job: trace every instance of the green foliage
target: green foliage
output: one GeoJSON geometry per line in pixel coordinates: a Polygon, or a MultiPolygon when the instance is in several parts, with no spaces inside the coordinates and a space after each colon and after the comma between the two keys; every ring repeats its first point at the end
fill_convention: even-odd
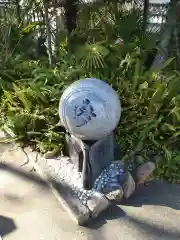
{"type": "Polygon", "coordinates": [[[161,81],[153,80],[152,73],[150,73],[143,75],[137,74],[136,69],[132,81],[119,79],[117,88],[120,95],[123,108],[123,114],[118,129],[118,140],[121,146],[121,150],[124,158],[128,158],[129,152],[133,152],[133,155],[140,155],[147,159],[151,156],[154,155],[157,162],[156,176],[165,178],[166,180],[177,181],[179,176],[178,170],[179,162],[178,153],[176,153],[180,147],[180,107],[180,99],[179,95],[180,88],[179,84],[180,80],[176,73],[171,72],[171,76],[163,75],[161,81]]]}
{"type": "MultiPolygon", "coordinates": [[[[57,48],[56,63],[49,68],[47,56],[42,59],[41,54],[36,54],[36,58],[25,50],[32,49],[33,41],[31,37],[37,29],[37,23],[20,26],[12,25],[11,35],[12,39],[7,56],[0,66],[0,125],[15,139],[21,142],[23,146],[27,144],[44,153],[55,149],[64,150],[64,138],[63,134],[56,133],[54,127],[59,123],[58,108],[59,100],[64,88],[74,81],[81,78],[94,77],[107,81],[119,94],[122,105],[122,116],[117,131],[117,139],[121,147],[121,158],[125,160],[131,158],[138,158],[145,161],[154,157],[157,162],[156,177],[166,179],[172,182],[180,182],[180,151],[180,77],[179,72],[172,70],[171,65],[174,59],[169,59],[163,66],[148,72],[144,70],[143,61],[147,51],[155,46],[155,34],[142,32],[142,25],[141,10],[133,8],[129,12],[123,3],[108,1],[104,4],[100,1],[89,6],[85,5],[79,12],[78,29],[73,33],[79,40],[79,44],[73,54],[69,55],[66,37],[62,40],[57,48]],[[118,37],[123,38],[124,44],[115,43],[118,37]]],[[[6,49],[4,44],[2,50],[3,55],[6,49]]]]}
{"type": "Polygon", "coordinates": [[[18,136],[21,141],[31,142],[40,150],[44,152],[53,148],[58,145],[61,147],[62,136],[57,134],[53,130],[59,119],[57,110],[60,96],[62,92],[63,88],[67,82],[71,82],[73,75],[76,79],[76,75],[73,70],[68,72],[66,68],[64,72],[58,70],[58,67],[53,69],[45,68],[41,67],[37,62],[36,67],[31,73],[29,78],[23,79],[16,81],[12,84],[12,89],[7,91],[8,90],[3,89],[3,94],[1,100],[1,123],[6,129],[10,128],[13,133],[18,136]]]}

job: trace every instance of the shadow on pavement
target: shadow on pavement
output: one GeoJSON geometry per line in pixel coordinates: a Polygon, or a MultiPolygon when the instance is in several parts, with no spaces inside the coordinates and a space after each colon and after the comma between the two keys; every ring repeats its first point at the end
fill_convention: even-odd
{"type": "Polygon", "coordinates": [[[143,220],[137,217],[127,215],[120,207],[114,205],[103,213],[96,219],[89,223],[86,227],[86,231],[91,235],[90,240],[103,240],[107,239],[105,234],[108,228],[107,223],[111,220],[115,220],[110,225],[110,229],[112,226],[112,231],[111,235],[112,239],[128,239],[126,236],[126,230],[128,235],[135,234],[133,239],[146,239],[151,240],[149,239],[160,240],[180,240],[180,228],[178,228],[178,223],[175,222],[172,230],[169,225],[164,226],[160,226],[157,222],[151,221],[143,220]],[[125,235],[121,235],[121,227],[124,234],[125,235]],[[117,234],[120,230],[119,235],[117,234]]]}
{"type": "Polygon", "coordinates": [[[0,163],[0,170],[2,170],[7,171],[24,179],[28,181],[32,181],[36,183],[37,184],[44,185],[42,186],[48,187],[46,181],[43,180],[38,176],[32,173],[27,172],[23,170],[22,170],[19,168],[14,167],[9,164],[0,163]]]}
{"type": "MultiPolygon", "coordinates": [[[[94,220],[86,226],[86,231],[91,235],[90,240],[98,240],[96,239],[102,240],[107,239],[104,234],[105,232],[106,234],[106,227],[108,228],[107,222],[108,224],[109,220],[115,220],[114,224],[110,224],[110,227],[112,227],[112,239],[127,239],[126,236],[126,230],[130,235],[134,233],[135,233],[134,238],[135,239],[140,239],[171,240],[179,240],[180,238],[180,228],[176,227],[172,229],[171,230],[169,226],[162,226],[158,225],[158,223],[152,221],[152,222],[143,219],[143,220],[137,217],[126,215],[126,213],[119,207],[113,204],[112,208],[110,208],[102,214],[96,219],[94,220]],[[124,238],[121,238],[122,236],[120,232],[118,236],[118,231],[122,232],[121,231],[121,227],[124,233],[125,232],[124,238]],[[117,231],[117,236],[116,234],[114,231],[117,231]],[[116,230],[113,230],[113,226],[114,228],[116,230]],[[120,238],[117,237],[119,236],[120,238]]],[[[175,226],[177,225],[175,222],[175,226]]]]}
{"type": "MultiPolygon", "coordinates": [[[[170,184],[164,181],[150,181],[147,186],[142,186],[127,200],[123,200],[122,205],[137,207],[140,207],[144,205],[164,206],[170,208],[177,210],[180,210],[180,185],[174,184],[170,184]]],[[[153,239],[159,239],[158,237],[164,237],[164,239],[180,239],[180,227],[178,232],[169,231],[165,228],[153,224],[153,218],[152,223],[141,221],[141,219],[137,217],[128,216],[120,207],[116,205],[112,205],[108,210],[104,212],[96,219],[89,223],[86,227],[90,230],[99,230],[103,229],[103,226],[106,225],[107,221],[111,220],[115,220],[121,228],[121,221],[128,225],[129,224],[130,228],[134,226],[141,231],[148,232],[149,236],[153,236],[152,240],[153,239]]]]}
{"type": "Polygon", "coordinates": [[[17,196],[13,194],[3,193],[5,194],[0,194],[0,199],[4,199],[4,201],[10,201],[15,203],[13,204],[21,204],[22,203],[24,199],[19,197],[20,196],[17,196]]]}
{"type": "MultiPolygon", "coordinates": [[[[131,198],[127,200],[122,202],[122,205],[132,206],[139,207],[143,205],[155,205],[166,206],[180,211],[180,185],[170,184],[166,182],[158,181],[153,181],[148,183],[148,186],[142,186],[135,192],[131,198]]],[[[125,212],[119,207],[113,204],[109,209],[104,212],[98,217],[90,222],[86,227],[90,230],[98,230],[100,235],[101,230],[106,226],[107,221],[114,220],[121,228],[121,223],[123,222],[130,227],[134,226],[138,229],[142,230],[153,236],[153,239],[159,239],[158,236],[167,236],[163,239],[180,239],[180,232],[177,233],[172,231],[169,231],[156,225],[152,223],[142,221],[138,218],[127,216],[125,212]]],[[[22,178],[28,181],[32,181],[37,184],[43,185],[45,187],[49,188],[46,182],[34,173],[30,173],[18,168],[6,164],[0,163],[0,170],[4,170],[9,172],[22,178]]],[[[15,230],[16,227],[12,220],[2,216],[0,216],[0,234],[3,236],[15,230]]],[[[6,198],[12,201],[20,201],[14,196],[7,195],[6,198]]],[[[54,184],[59,184],[54,180],[52,180],[54,184]]],[[[104,239],[103,237],[99,239],[104,239]]],[[[100,238],[93,238],[98,239],[100,238]]]]}
{"type": "Polygon", "coordinates": [[[3,237],[8,234],[16,230],[16,226],[13,220],[10,218],[0,215],[0,236],[3,237]]]}
{"type": "Polygon", "coordinates": [[[90,229],[97,229],[99,228],[106,223],[107,223],[108,220],[119,219],[121,219],[125,217],[126,215],[125,211],[123,210],[118,206],[114,204],[113,205],[109,207],[106,211],[102,212],[96,219],[92,219],[86,226],[87,227],[90,229]]]}
{"type": "Polygon", "coordinates": [[[152,181],[147,184],[147,186],[142,186],[127,200],[125,200],[120,204],[130,206],[139,207],[143,205],[154,205],[165,206],[176,210],[180,210],[180,185],[176,184],[170,184],[164,181],[152,181]]]}
{"type": "Polygon", "coordinates": [[[127,221],[132,225],[138,229],[142,232],[143,232],[149,236],[153,239],[159,239],[160,236],[162,240],[163,239],[166,240],[166,239],[171,240],[176,240],[180,239],[180,230],[179,228],[175,230],[174,229],[172,230],[167,229],[166,226],[162,227],[157,225],[158,224],[153,223],[153,220],[151,223],[149,222],[144,221],[140,220],[137,218],[130,216],[129,216],[127,221]]]}

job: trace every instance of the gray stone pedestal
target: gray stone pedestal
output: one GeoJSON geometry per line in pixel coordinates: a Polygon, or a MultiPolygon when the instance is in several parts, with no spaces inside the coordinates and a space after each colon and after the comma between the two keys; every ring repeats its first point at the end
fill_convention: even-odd
{"type": "Polygon", "coordinates": [[[104,138],[98,141],[83,141],[72,135],[66,134],[66,139],[70,158],[75,166],[78,172],[82,173],[82,178],[83,188],[86,189],[91,189],[96,179],[101,173],[105,167],[109,166],[114,160],[114,156],[115,142],[114,131],[104,138]]]}

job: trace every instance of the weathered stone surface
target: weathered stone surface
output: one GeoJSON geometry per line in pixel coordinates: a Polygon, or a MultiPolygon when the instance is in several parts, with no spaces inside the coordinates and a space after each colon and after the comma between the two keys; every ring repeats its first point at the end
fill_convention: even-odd
{"type": "Polygon", "coordinates": [[[123,190],[119,182],[120,181],[116,181],[112,182],[108,182],[107,186],[106,184],[105,186],[102,190],[102,193],[105,194],[106,198],[110,201],[116,201],[114,202],[118,201],[119,202],[123,197],[123,190]]]}
{"type": "Polygon", "coordinates": [[[152,162],[147,162],[143,164],[138,167],[136,171],[136,178],[137,184],[141,184],[144,183],[147,178],[151,175],[155,168],[155,164],[152,162]]]}
{"type": "Polygon", "coordinates": [[[7,151],[2,154],[1,158],[1,162],[6,163],[6,162],[12,164],[16,164],[16,162],[20,163],[20,161],[22,165],[27,161],[27,157],[26,156],[23,152],[21,148],[17,147],[13,149],[8,149],[7,151]]]}
{"type": "Polygon", "coordinates": [[[97,217],[100,213],[107,209],[110,204],[110,203],[106,197],[105,198],[104,194],[97,192],[95,192],[92,196],[91,195],[87,201],[87,205],[89,209],[91,212],[91,217],[93,218],[97,217]]]}
{"type": "Polygon", "coordinates": [[[59,148],[56,148],[52,151],[48,151],[45,155],[44,153],[44,157],[47,159],[50,159],[55,157],[58,156],[58,155],[60,152],[59,148]]]}
{"type": "Polygon", "coordinates": [[[133,193],[135,190],[135,182],[131,174],[130,174],[128,171],[126,180],[123,186],[124,196],[125,198],[129,198],[133,193]]]}
{"type": "Polygon", "coordinates": [[[17,149],[17,145],[13,142],[7,142],[7,134],[4,132],[0,130],[0,156],[1,156],[6,152],[10,151],[14,149],[17,149]]]}
{"type": "Polygon", "coordinates": [[[122,200],[124,194],[123,190],[119,185],[119,189],[115,189],[105,194],[106,198],[110,201],[119,202],[122,200]]]}
{"type": "Polygon", "coordinates": [[[72,161],[76,167],[78,171],[82,172],[82,182],[84,178],[85,179],[88,180],[89,184],[92,186],[95,181],[99,175],[100,175],[104,168],[111,164],[114,160],[114,155],[115,141],[114,132],[113,132],[100,140],[92,142],[84,141],[72,135],[70,136],[66,135],[66,140],[68,144],[69,154],[70,152],[70,157],[72,161]],[[92,170],[90,170],[88,166],[83,165],[87,162],[89,162],[92,170]]]}
{"type": "Polygon", "coordinates": [[[54,169],[50,169],[50,165],[48,164],[48,160],[47,160],[33,152],[28,148],[25,150],[29,158],[33,163],[36,170],[42,178],[46,180],[49,186],[53,193],[61,204],[64,209],[70,214],[71,218],[77,222],[80,225],[87,223],[90,217],[90,212],[88,208],[80,202],[78,198],[73,195],[73,192],[70,186],[67,186],[65,182],[61,181],[56,176],[58,175],[52,170],[54,169]]]}
{"type": "MultiPolygon", "coordinates": [[[[20,167],[25,170],[30,171],[33,169],[33,166],[31,162],[29,162],[29,160],[26,154],[22,149],[22,148],[12,143],[13,144],[7,144],[5,148],[4,146],[4,152],[2,152],[2,154],[0,158],[0,162],[3,163],[12,165],[16,167],[20,167]]],[[[2,146],[0,143],[0,147],[2,150],[2,146]]]]}

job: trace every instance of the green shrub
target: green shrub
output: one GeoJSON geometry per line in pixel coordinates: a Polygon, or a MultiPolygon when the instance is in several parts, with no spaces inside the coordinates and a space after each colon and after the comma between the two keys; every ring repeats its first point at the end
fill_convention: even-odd
{"type": "MultiPolygon", "coordinates": [[[[121,158],[125,160],[137,156],[141,156],[144,161],[148,160],[150,156],[155,156],[157,162],[156,177],[164,178],[172,182],[178,182],[180,178],[178,171],[180,163],[179,155],[180,143],[180,83],[179,73],[172,70],[165,71],[163,68],[148,72],[144,72],[143,65],[138,54],[138,48],[133,52],[128,52],[124,58],[119,55],[119,49],[109,48],[106,45],[98,45],[86,46],[79,51],[77,56],[72,57],[69,61],[59,62],[55,67],[51,68],[41,66],[38,62],[34,62],[32,66],[32,70],[28,77],[14,82],[11,90],[3,89],[0,111],[1,115],[0,120],[1,124],[7,131],[12,132],[23,145],[29,144],[36,149],[44,153],[50,150],[57,149],[63,152],[64,146],[64,136],[55,132],[54,127],[59,122],[58,109],[59,99],[64,88],[72,82],[77,79],[90,76],[99,77],[111,84],[118,93],[120,97],[122,105],[122,115],[121,120],[117,129],[117,140],[120,144],[121,148],[121,158]],[[119,64],[108,64],[112,57],[119,60],[119,64]],[[157,79],[157,75],[161,69],[161,77],[157,79]]],[[[23,67],[33,63],[29,62],[22,66],[21,71],[23,71],[23,67]]],[[[14,69],[20,68],[20,64],[17,64],[14,69]]],[[[171,58],[164,66],[168,65],[172,60],[171,58]]]]}
{"type": "Polygon", "coordinates": [[[152,74],[138,75],[136,79],[134,75],[131,81],[123,79],[116,80],[116,87],[120,95],[123,109],[122,117],[119,124],[117,138],[121,148],[122,156],[125,160],[130,157],[135,159],[135,155],[139,155],[148,160],[152,160],[153,155],[157,163],[156,176],[165,178],[165,179],[177,182],[180,176],[180,171],[178,172],[180,165],[180,154],[178,151],[180,148],[180,98],[179,94],[180,90],[179,81],[180,83],[179,75],[172,71],[170,76],[167,74],[162,76],[160,80],[155,79],[152,81],[152,74]]]}
{"type": "Polygon", "coordinates": [[[157,35],[142,32],[142,9],[132,8],[132,12],[117,1],[107,1],[105,5],[103,1],[89,5],[84,5],[79,12],[78,27],[74,33],[80,44],[74,50],[73,54],[69,55],[66,36],[61,35],[62,41],[57,48],[56,65],[49,67],[47,56],[36,53],[32,60],[35,47],[31,37],[36,29],[35,25],[28,25],[23,28],[13,24],[12,39],[11,44],[7,45],[5,40],[1,47],[0,72],[0,126],[6,130],[13,138],[21,142],[22,146],[29,145],[43,153],[53,150],[64,151],[64,136],[55,132],[54,126],[59,123],[58,108],[59,100],[64,88],[74,81],[81,78],[95,77],[107,81],[119,94],[122,105],[122,117],[117,129],[117,140],[120,144],[121,150],[121,159],[143,161],[153,158],[158,164],[154,175],[158,178],[163,178],[173,182],[180,182],[180,108],[180,74],[171,68],[171,58],[161,67],[152,71],[144,72],[143,61],[146,52],[154,46],[157,35]],[[123,37],[124,45],[114,44],[118,37],[123,37]]]}

